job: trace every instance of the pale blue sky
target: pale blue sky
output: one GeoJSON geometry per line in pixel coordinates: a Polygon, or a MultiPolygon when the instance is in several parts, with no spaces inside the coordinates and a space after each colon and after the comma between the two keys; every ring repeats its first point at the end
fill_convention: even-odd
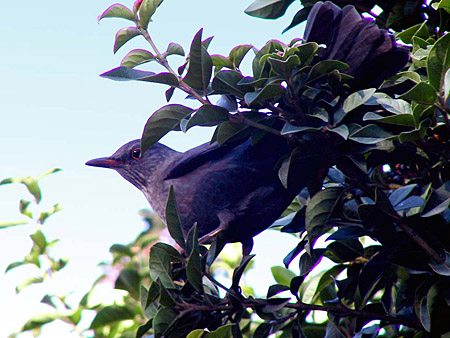
{"type": "MultiPolygon", "coordinates": [[[[153,111],[165,104],[164,96],[165,86],[147,83],[117,82],[99,78],[99,74],[119,65],[121,59],[131,48],[147,48],[146,42],[138,37],[120,50],[115,57],[112,52],[114,35],[118,29],[129,25],[128,20],[106,19],[97,25],[97,16],[113,2],[101,0],[87,1],[23,1],[5,2],[2,7],[0,50],[0,109],[2,120],[0,127],[0,179],[13,176],[35,176],[54,167],[63,168],[61,172],[42,180],[44,209],[58,202],[65,208],[61,213],[53,216],[45,226],[44,231],[50,239],[61,238],[54,251],[55,256],[72,257],[68,267],[58,274],[50,284],[26,288],[19,296],[14,296],[14,286],[34,270],[18,268],[0,277],[0,316],[3,320],[0,329],[1,338],[19,328],[30,315],[48,309],[37,304],[46,292],[65,293],[72,291],[85,292],[100,273],[97,262],[110,259],[108,249],[112,243],[128,243],[144,228],[137,211],[148,206],[142,194],[114,172],[85,166],[86,160],[111,154],[118,147],[129,140],[140,137],[144,124],[153,111]]],[[[164,51],[169,42],[179,42],[187,51],[194,35],[200,28],[204,27],[204,37],[215,35],[209,53],[228,55],[229,50],[237,44],[251,43],[260,48],[268,39],[275,38],[287,42],[296,37],[301,37],[303,28],[296,28],[281,36],[281,32],[301,5],[297,1],[292,5],[285,18],[275,21],[266,21],[248,16],[242,12],[252,1],[233,0],[229,1],[203,0],[184,1],[166,0],[154,16],[150,32],[159,48],[164,51]]],[[[262,275],[268,275],[270,266],[281,263],[280,259],[293,247],[295,240],[288,245],[291,236],[278,237],[273,231],[258,237],[255,250],[257,254],[256,265],[262,275]],[[266,247],[274,244],[280,237],[283,242],[278,257],[272,259],[274,250],[266,247]],[[270,255],[263,255],[264,248],[270,250],[270,255]]],[[[29,235],[35,227],[24,226],[0,231],[0,273],[13,261],[21,260],[30,248],[29,235]]],[[[23,186],[0,186],[0,221],[14,221],[20,219],[18,212],[18,199],[28,197],[23,186]]],[[[188,134],[174,133],[164,139],[165,143],[179,150],[184,150],[207,140],[212,131],[193,128],[188,134]]],[[[183,95],[174,96],[174,102],[183,103],[183,95]]],[[[52,337],[54,331],[47,330],[42,337],[52,337]]],[[[172,61],[181,62],[183,58],[174,56],[172,61]]],[[[124,1],[131,8],[133,1],[124,1]]]]}

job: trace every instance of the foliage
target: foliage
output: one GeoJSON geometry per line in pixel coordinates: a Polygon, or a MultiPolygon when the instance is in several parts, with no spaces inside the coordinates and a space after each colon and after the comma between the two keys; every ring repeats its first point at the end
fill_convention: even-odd
{"type": "MultiPolygon", "coordinates": [[[[228,286],[218,282],[210,266],[223,246],[219,237],[209,249],[198,243],[196,226],[187,235],[180,229],[174,195],[167,201],[168,227],[181,250],[164,243],[151,245],[148,272],[144,266],[133,274],[122,270],[126,283],[120,284],[130,295],[127,299],[138,300],[137,285],[141,283],[139,298],[142,310],[110,312],[110,307],[103,307],[104,315],[97,314],[107,331],[96,331],[96,336],[124,336],[117,328],[120,320],[134,319],[133,325],[140,323],[144,313],[146,320],[137,331],[136,337],[142,337],[149,332],[158,337],[265,337],[273,333],[278,337],[353,337],[438,336],[450,334],[450,294],[450,182],[449,144],[450,134],[450,35],[445,34],[449,29],[450,9],[448,1],[335,1],[338,6],[353,4],[361,12],[374,16],[379,25],[397,32],[397,38],[411,46],[411,59],[406,69],[385,81],[377,88],[353,88],[351,77],[344,72],[348,65],[338,60],[319,60],[315,57],[325,47],[298,39],[286,44],[272,39],[260,49],[250,45],[235,46],[227,56],[209,54],[208,49],[211,38],[203,39],[201,29],[194,37],[185,61],[176,69],[169,60],[174,55],[185,56],[184,48],[173,42],[161,53],[150,36],[152,17],[162,0],[137,0],[131,10],[120,4],[111,5],[98,19],[117,17],[132,21],[134,26],[118,30],[114,51],[124,47],[130,39],[141,35],[150,44],[152,51],[140,49],[129,52],[118,67],[101,75],[114,80],[136,80],[167,85],[166,100],[170,101],[175,90],[180,90],[200,104],[195,108],[170,103],[156,111],[145,126],[141,143],[143,152],[171,130],[185,131],[194,126],[217,126],[212,140],[220,144],[251,136],[255,143],[263,133],[273,133],[290,140],[292,152],[289,158],[280,159],[279,178],[285,186],[295,179],[303,162],[317,161],[317,176],[301,193],[275,226],[298,237],[298,244],[284,260],[284,266],[271,268],[277,283],[269,288],[266,298],[256,298],[243,291],[239,281],[253,256],[245,256],[234,271],[228,286]],[[159,65],[165,71],[155,72],[134,69],[144,63],[159,65]],[[245,75],[241,67],[242,59],[252,57],[252,75],[245,75]],[[287,268],[298,255],[300,274],[296,275],[287,268]],[[316,268],[320,261],[327,259],[333,263],[325,272],[316,268]],[[328,315],[327,322],[314,321],[317,311],[328,315]],[[377,16],[374,5],[382,10],[377,16]]],[[[281,17],[293,0],[256,0],[246,11],[251,15],[271,19],[281,17]]],[[[288,29],[304,21],[316,1],[304,1],[288,29]]]]}

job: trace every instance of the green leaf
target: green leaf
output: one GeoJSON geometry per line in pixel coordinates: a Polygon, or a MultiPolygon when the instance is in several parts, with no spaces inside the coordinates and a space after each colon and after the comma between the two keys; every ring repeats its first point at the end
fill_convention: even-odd
{"type": "Polygon", "coordinates": [[[436,91],[440,91],[442,84],[444,76],[447,71],[450,67],[450,34],[446,34],[439,39],[432,47],[429,53],[427,60],[427,67],[428,79],[431,85],[436,91]]]}
{"type": "Polygon", "coordinates": [[[343,124],[337,127],[328,129],[329,132],[332,132],[337,134],[343,138],[344,140],[348,140],[347,139],[349,135],[349,130],[347,126],[343,124]]]}
{"type": "Polygon", "coordinates": [[[58,319],[59,319],[63,316],[62,315],[58,313],[54,313],[50,314],[39,314],[29,319],[24,325],[22,329],[22,331],[27,331],[36,329],[41,327],[46,324],[58,319]]]}
{"type": "Polygon", "coordinates": [[[126,7],[120,4],[114,4],[110,6],[99,16],[98,17],[98,22],[104,18],[121,18],[129,20],[134,22],[136,20],[132,11],[126,7]]]}
{"type": "Polygon", "coordinates": [[[185,132],[189,129],[194,126],[213,126],[218,124],[229,120],[229,114],[227,109],[217,106],[206,104],[205,103],[187,122],[183,129],[182,127],[183,132],[185,132]]]}
{"type": "Polygon", "coordinates": [[[0,229],[5,229],[10,227],[14,227],[15,226],[28,224],[28,222],[18,221],[16,222],[0,222],[0,229]]]}
{"type": "Polygon", "coordinates": [[[444,77],[443,92],[443,96],[445,104],[446,108],[447,107],[449,106],[450,96],[450,67],[446,72],[444,77]]]}
{"type": "Polygon", "coordinates": [[[189,241],[192,245],[192,249],[190,253],[186,267],[186,272],[188,280],[190,283],[198,292],[203,293],[202,273],[200,253],[199,252],[199,247],[197,231],[197,224],[196,223],[188,234],[192,236],[189,241]]]}
{"type": "Polygon", "coordinates": [[[306,211],[306,229],[308,233],[308,244],[304,247],[310,255],[313,246],[317,238],[320,236],[331,227],[328,223],[328,221],[333,212],[340,201],[343,192],[343,188],[337,187],[330,187],[315,194],[308,203],[306,211]]]}
{"type": "Polygon", "coordinates": [[[216,71],[224,67],[232,69],[234,69],[233,64],[230,59],[221,55],[215,54],[216,55],[211,55],[211,59],[214,67],[216,67],[216,71]]]}
{"type": "Polygon", "coordinates": [[[188,338],[202,338],[204,333],[206,332],[208,332],[202,329],[198,329],[193,331],[192,331],[185,337],[188,338]]]}
{"type": "Polygon", "coordinates": [[[279,293],[289,290],[291,288],[285,285],[277,284],[274,285],[271,285],[268,290],[266,298],[270,298],[278,294],[279,293]]]}
{"type": "Polygon", "coordinates": [[[160,308],[156,314],[153,320],[153,327],[155,338],[161,338],[166,330],[169,326],[171,324],[172,324],[176,317],[176,313],[172,310],[168,308],[160,308]]]}
{"type": "Polygon", "coordinates": [[[235,68],[239,68],[240,65],[243,59],[248,52],[249,51],[253,48],[253,46],[248,44],[242,44],[244,45],[239,45],[235,47],[230,51],[229,55],[229,59],[232,63],[235,68]]]}
{"type": "Polygon", "coordinates": [[[160,279],[163,286],[172,289],[176,289],[176,287],[172,280],[172,277],[170,269],[171,257],[169,253],[165,249],[165,248],[158,243],[151,247],[150,252],[150,277],[155,281],[158,279],[160,279]]]}
{"type": "Polygon", "coordinates": [[[429,37],[429,34],[426,22],[425,22],[418,24],[411,27],[397,34],[396,35],[397,38],[401,40],[405,43],[408,44],[412,44],[413,42],[413,37],[416,36],[426,39],[429,37]]]}
{"type": "Polygon", "coordinates": [[[115,244],[110,247],[109,251],[114,254],[120,254],[120,255],[132,257],[134,255],[130,248],[128,246],[117,244],[115,244]]]}
{"type": "Polygon", "coordinates": [[[237,84],[242,80],[242,76],[239,72],[232,70],[223,70],[218,72],[214,78],[212,83],[212,87],[215,93],[225,94],[229,94],[234,95],[241,98],[244,97],[245,89],[249,89],[252,87],[237,84]]]}
{"type": "Polygon", "coordinates": [[[278,266],[272,266],[271,269],[272,274],[277,283],[289,287],[292,279],[297,276],[296,275],[296,274],[290,270],[285,268],[286,267],[278,266]]]}
{"type": "Polygon", "coordinates": [[[436,91],[431,85],[426,82],[419,82],[412,88],[407,92],[399,96],[399,98],[404,99],[408,99],[422,104],[426,104],[430,105],[435,103],[436,99],[436,91]]]}
{"type": "Polygon", "coordinates": [[[250,6],[245,9],[245,13],[252,16],[267,19],[275,19],[281,17],[286,11],[289,6],[294,0],[255,0],[250,6]]]}
{"type": "Polygon", "coordinates": [[[169,192],[166,204],[165,213],[167,225],[169,232],[171,236],[181,248],[186,249],[186,244],[184,234],[179,217],[178,213],[176,200],[175,198],[173,186],[171,185],[169,189],[169,192]]]}
{"type": "Polygon", "coordinates": [[[385,117],[377,114],[375,113],[369,112],[364,115],[363,120],[364,121],[376,121],[389,124],[402,125],[411,127],[415,127],[415,120],[413,115],[411,114],[400,114],[391,116],[387,116],[385,117]]]}
{"type": "Polygon", "coordinates": [[[271,65],[272,69],[272,71],[281,76],[285,79],[289,79],[293,70],[296,66],[300,65],[300,58],[296,55],[291,55],[285,60],[280,60],[273,58],[269,57],[268,60],[271,65]]]}
{"type": "MultiPolygon", "coordinates": [[[[210,332],[207,333],[204,338],[228,338],[233,336],[232,333],[232,327],[236,324],[228,324],[218,328],[214,331],[210,332]]],[[[191,337],[189,336],[188,336],[189,338],[191,337]]]]}
{"type": "Polygon", "coordinates": [[[128,308],[124,306],[112,305],[113,306],[108,306],[100,310],[95,317],[92,322],[89,329],[97,329],[106,326],[114,324],[118,322],[134,318],[134,314],[128,308]]]}
{"type": "Polygon", "coordinates": [[[21,266],[28,263],[24,262],[25,261],[17,261],[19,262],[14,262],[9,264],[5,270],[5,274],[9,271],[17,267],[21,266]]]}
{"type": "Polygon", "coordinates": [[[16,293],[20,293],[23,289],[33,284],[36,284],[44,282],[44,278],[40,276],[36,276],[38,277],[32,277],[28,278],[23,282],[20,284],[16,286],[16,293]]]}
{"type": "Polygon", "coordinates": [[[148,120],[144,129],[141,141],[141,148],[143,153],[149,149],[149,148],[170,131],[178,128],[181,120],[189,116],[194,111],[191,108],[176,104],[170,104],[158,109],[148,120]]]}
{"type": "Polygon", "coordinates": [[[121,29],[116,33],[114,46],[113,50],[114,54],[127,42],[133,38],[141,34],[139,30],[137,28],[133,27],[126,27],[128,28],[123,28],[121,29]]]}
{"type": "Polygon", "coordinates": [[[394,136],[380,127],[374,124],[370,124],[361,128],[350,134],[349,139],[362,144],[375,144],[382,141],[387,140],[394,136]]]}
{"type": "Polygon", "coordinates": [[[305,66],[309,65],[312,60],[313,60],[319,49],[319,45],[317,43],[313,42],[308,42],[300,45],[295,48],[299,49],[297,54],[300,58],[302,67],[303,66],[305,66]]]}
{"type": "Polygon", "coordinates": [[[324,60],[317,63],[313,66],[312,67],[308,75],[308,77],[306,83],[309,83],[316,80],[321,77],[330,73],[336,70],[341,70],[349,68],[349,67],[350,66],[343,62],[335,60],[324,60]]]}
{"type": "Polygon", "coordinates": [[[45,212],[41,212],[40,217],[39,215],[38,221],[41,225],[44,224],[47,219],[54,214],[64,209],[63,208],[61,205],[57,204],[55,204],[51,209],[45,212]]]}
{"type": "Polygon", "coordinates": [[[47,246],[47,241],[42,231],[41,230],[37,230],[34,234],[30,235],[30,236],[35,244],[39,247],[41,253],[45,252],[45,250],[47,246]]]}
{"type": "Polygon", "coordinates": [[[202,29],[200,29],[195,36],[192,42],[189,57],[189,64],[187,73],[183,81],[194,89],[201,90],[205,91],[209,84],[210,79],[212,74],[212,62],[211,57],[202,43],[202,29]]]}
{"type": "Polygon", "coordinates": [[[164,57],[166,57],[170,55],[177,55],[184,56],[185,54],[184,50],[182,46],[176,43],[170,42],[167,49],[163,54],[164,57]]]}
{"type": "Polygon", "coordinates": [[[127,67],[129,68],[133,68],[137,66],[151,61],[156,60],[156,58],[153,54],[146,50],[138,49],[136,49],[131,51],[123,58],[121,62],[121,66],[127,67]]]}
{"type": "Polygon", "coordinates": [[[136,270],[127,268],[120,270],[119,276],[116,279],[114,288],[128,291],[133,298],[137,299],[140,291],[140,282],[141,282],[139,274],[136,270]]]}
{"type": "Polygon", "coordinates": [[[151,18],[154,14],[156,10],[160,5],[163,1],[164,0],[143,0],[141,5],[139,9],[140,23],[140,25],[145,31],[148,27],[148,25],[151,20],[151,18]]]}
{"type": "Polygon", "coordinates": [[[261,89],[254,92],[249,92],[244,95],[245,102],[249,105],[259,102],[263,100],[270,99],[281,95],[285,93],[285,88],[281,86],[280,81],[276,80],[276,81],[270,83],[261,89]]]}
{"type": "Polygon", "coordinates": [[[334,114],[334,125],[338,125],[349,112],[366,103],[374,94],[376,90],[375,88],[369,88],[371,89],[361,90],[353,93],[346,98],[341,108],[337,110],[334,114]]]}
{"type": "Polygon", "coordinates": [[[449,15],[450,13],[450,0],[442,0],[438,2],[440,3],[432,3],[431,6],[435,9],[444,9],[449,15]]]}
{"type": "Polygon", "coordinates": [[[219,125],[216,129],[214,136],[217,141],[218,144],[221,145],[227,142],[236,138],[238,138],[241,136],[245,136],[248,134],[244,134],[247,132],[248,128],[246,125],[237,123],[225,122],[219,125]]]}
{"type": "Polygon", "coordinates": [[[299,126],[293,125],[287,122],[286,122],[283,127],[280,133],[281,135],[285,135],[295,133],[306,131],[319,130],[318,128],[315,128],[307,126],[299,126]]]}

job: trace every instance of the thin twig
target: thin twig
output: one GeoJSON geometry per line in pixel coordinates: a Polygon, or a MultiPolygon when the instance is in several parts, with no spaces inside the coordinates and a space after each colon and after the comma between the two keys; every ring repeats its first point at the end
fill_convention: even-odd
{"type": "Polygon", "coordinates": [[[138,28],[146,40],[151,46],[155,53],[157,58],[157,62],[165,68],[173,75],[178,79],[179,84],[178,88],[182,90],[188,94],[194,97],[203,104],[211,104],[209,100],[204,98],[195,90],[184,82],[180,75],[179,75],[172,69],[168,63],[166,58],[162,55],[153,41],[148,32],[148,31],[138,26],[138,28]]]}

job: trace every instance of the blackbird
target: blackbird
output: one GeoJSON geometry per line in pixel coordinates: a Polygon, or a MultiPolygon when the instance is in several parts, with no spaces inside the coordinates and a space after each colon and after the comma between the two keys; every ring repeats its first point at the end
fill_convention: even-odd
{"type": "MultiPolygon", "coordinates": [[[[181,224],[186,232],[197,222],[200,240],[206,242],[219,233],[223,234],[228,242],[243,242],[244,252],[250,252],[254,236],[269,227],[289,205],[295,197],[323,168],[323,150],[317,145],[305,147],[305,151],[317,151],[317,156],[307,157],[296,169],[296,179],[285,188],[278,177],[279,160],[291,152],[287,139],[268,133],[254,145],[249,138],[221,145],[207,143],[181,153],[157,142],[142,155],[140,149],[140,140],[134,140],[122,146],[112,156],[88,161],[87,165],[113,169],[144,193],[151,206],[161,219],[165,221],[165,206],[170,186],[174,188],[181,224]]],[[[362,19],[353,6],[347,6],[342,9],[329,2],[317,2],[309,14],[305,32],[305,40],[327,45],[317,56],[317,60],[336,59],[347,63],[351,66],[346,72],[354,77],[351,84],[354,89],[378,86],[385,79],[401,70],[408,60],[408,50],[396,45],[393,37],[385,31],[380,29],[370,20],[362,19]]]]}

